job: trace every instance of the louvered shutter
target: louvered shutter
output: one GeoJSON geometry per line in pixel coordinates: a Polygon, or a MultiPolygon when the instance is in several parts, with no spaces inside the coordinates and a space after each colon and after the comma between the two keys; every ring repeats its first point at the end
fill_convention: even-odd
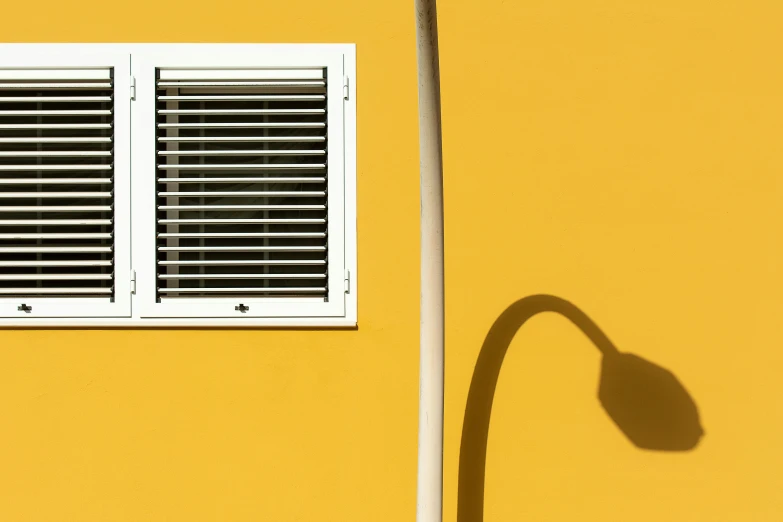
{"type": "Polygon", "coordinates": [[[26,319],[54,317],[126,316],[130,314],[128,203],[129,120],[127,91],[129,55],[107,54],[103,56],[64,57],[59,53],[0,54],[0,317],[26,319]]]}
{"type": "Polygon", "coordinates": [[[141,231],[140,303],[142,315],[157,317],[234,317],[239,318],[344,316],[346,312],[345,197],[343,58],[342,52],[263,53],[256,49],[249,52],[231,51],[216,57],[196,52],[134,55],[134,70],[138,83],[138,101],[134,114],[146,119],[134,123],[135,143],[144,143],[143,150],[133,151],[143,172],[133,182],[151,198],[141,231]]]}

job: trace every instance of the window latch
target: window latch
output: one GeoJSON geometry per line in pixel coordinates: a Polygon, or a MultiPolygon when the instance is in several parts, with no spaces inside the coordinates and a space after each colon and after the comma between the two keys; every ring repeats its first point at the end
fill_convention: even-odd
{"type": "Polygon", "coordinates": [[[23,312],[28,313],[32,312],[32,306],[27,305],[23,303],[19,306],[17,308],[18,311],[22,311],[23,312]]]}
{"type": "Polygon", "coordinates": [[[236,305],[234,310],[239,311],[242,313],[249,311],[250,307],[240,303],[237,307],[236,305]]]}

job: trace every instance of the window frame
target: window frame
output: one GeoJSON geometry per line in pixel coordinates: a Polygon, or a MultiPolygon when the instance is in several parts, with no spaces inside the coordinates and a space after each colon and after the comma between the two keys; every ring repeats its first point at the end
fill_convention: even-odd
{"type": "Polygon", "coordinates": [[[113,116],[113,148],[114,234],[113,241],[114,253],[114,302],[101,298],[0,297],[0,326],[11,325],[26,325],[40,322],[62,325],[70,324],[71,319],[94,318],[104,321],[113,321],[131,317],[132,306],[131,283],[131,253],[130,132],[131,128],[130,99],[130,54],[125,50],[114,47],[100,48],[80,44],[65,54],[62,46],[54,44],[0,44],[0,69],[26,69],[51,70],[54,76],[60,71],[70,69],[113,68],[114,111],[113,116]],[[17,308],[23,303],[32,307],[32,312],[24,312],[17,308]]]}
{"type": "MultiPolygon", "coordinates": [[[[127,112],[126,123],[122,125],[119,114],[115,115],[115,134],[121,131],[129,137],[128,161],[122,162],[115,156],[115,170],[122,169],[127,173],[121,183],[127,198],[116,198],[115,232],[122,225],[122,233],[127,239],[122,246],[123,255],[115,254],[115,295],[127,301],[127,313],[106,318],[104,309],[92,308],[88,314],[79,309],[62,311],[63,315],[47,317],[37,313],[23,317],[0,317],[0,327],[77,327],[81,326],[150,327],[355,327],[357,322],[356,139],[356,65],[354,44],[0,44],[0,67],[9,67],[8,63],[30,66],[47,59],[60,67],[93,66],[110,56],[124,56],[124,61],[115,64],[115,107],[122,105],[127,112]],[[334,248],[340,258],[329,270],[329,302],[304,302],[299,298],[258,304],[263,310],[235,318],[202,309],[213,299],[189,299],[188,306],[162,306],[154,301],[156,279],[155,266],[149,266],[150,241],[154,247],[155,212],[144,212],[145,206],[155,203],[155,128],[143,128],[144,122],[154,121],[155,67],[210,67],[209,60],[224,66],[248,66],[281,68],[307,65],[328,67],[330,84],[342,78],[338,88],[329,89],[327,101],[329,111],[341,110],[337,131],[326,127],[342,136],[342,154],[330,155],[330,161],[342,162],[342,173],[329,171],[329,207],[334,206],[342,222],[333,229],[330,216],[329,234],[339,235],[339,244],[330,243],[330,259],[334,248]],[[150,106],[150,94],[152,98],[152,114],[143,114],[150,106]],[[126,81],[119,81],[119,74],[124,68],[126,81]],[[263,63],[252,63],[253,58],[262,57],[263,63]],[[132,89],[136,95],[131,102],[132,89]]],[[[59,310],[73,306],[74,299],[35,298],[42,309],[50,306],[59,310]]]]}

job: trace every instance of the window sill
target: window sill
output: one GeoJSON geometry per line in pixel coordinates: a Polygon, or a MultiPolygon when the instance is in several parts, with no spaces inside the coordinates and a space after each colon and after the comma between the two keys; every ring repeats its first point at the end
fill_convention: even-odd
{"type": "Polygon", "coordinates": [[[358,327],[356,319],[340,317],[336,318],[250,318],[244,319],[218,318],[146,319],[130,318],[98,318],[90,319],[68,318],[58,318],[0,319],[0,329],[23,329],[34,328],[61,329],[83,328],[120,329],[170,328],[177,329],[233,328],[240,329],[354,329],[358,327]]]}

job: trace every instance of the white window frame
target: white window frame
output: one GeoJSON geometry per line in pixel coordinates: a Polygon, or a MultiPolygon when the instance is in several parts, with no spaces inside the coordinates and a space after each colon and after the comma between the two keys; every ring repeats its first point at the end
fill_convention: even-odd
{"type": "Polygon", "coordinates": [[[127,50],[111,47],[77,45],[65,52],[62,46],[47,44],[11,44],[0,46],[0,69],[49,69],[54,79],[66,69],[113,68],[114,79],[114,181],[113,185],[114,195],[114,301],[110,302],[105,298],[68,298],[26,297],[0,298],[0,325],[33,325],[39,323],[66,326],[72,323],[72,319],[94,318],[110,322],[131,317],[131,282],[128,276],[131,272],[130,190],[130,56],[127,50]],[[33,308],[31,312],[20,311],[19,306],[23,303],[33,308]]]}
{"type": "MultiPolygon", "coordinates": [[[[356,144],[356,77],[355,44],[0,44],[0,67],[23,66],[82,67],[107,65],[115,67],[115,135],[130,142],[129,147],[115,153],[116,252],[115,257],[116,300],[128,307],[108,318],[105,303],[75,308],[73,299],[37,299],[33,314],[16,313],[25,317],[0,317],[0,327],[40,326],[195,327],[354,327],[357,323],[356,144]],[[252,314],[226,314],[227,299],[183,299],[173,305],[155,301],[155,211],[155,161],[155,69],[167,67],[210,67],[277,67],[326,66],[328,77],[328,129],[343,140],[341,149],[331,150],[336,140],[331,134],[328,178],[329,206],[329,264],[328,299],[299,299],[249,300],[252,314]],[[119,191],[130,196],[117,197],[119,191]],[[56,315],[44,315],[39,309],[56,315]]],[[[21,301],[14,299],[14,311],[21,301]]]]}

